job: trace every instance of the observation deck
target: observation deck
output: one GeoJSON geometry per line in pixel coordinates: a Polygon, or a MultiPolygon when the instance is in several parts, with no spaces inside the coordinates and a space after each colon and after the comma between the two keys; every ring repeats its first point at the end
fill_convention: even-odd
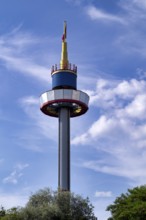
{"type": "Polygon", "coordinates": [[[65,107],[69,109],[70,111],[70,117],[74,117],[79,116],[85,113],[88,109],[89,96],[85,93],[81,91],[77,90],[67,89],[59,89],[55,90],[51,90],[46,92],[41,95],[40,99],[41,111],[45,114],[54,117],[59,117],[59,113],[60,109],[65,107]]]}

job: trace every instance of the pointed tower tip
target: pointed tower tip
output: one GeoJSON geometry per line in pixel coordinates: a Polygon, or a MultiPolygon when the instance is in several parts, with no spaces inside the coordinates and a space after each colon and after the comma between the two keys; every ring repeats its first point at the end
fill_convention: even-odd
{"type": "Polygon", "coordinates": [[[68,61],[67,43],[66,41],[67,35],[67,23],[68,22],[64,21],[64,30],[62,38],[62,47],[61,58],[60,65],[60,69],[68,69],[69,62],[68,61]]]}
{"type": "Polygon", "coordinates": [[[65,42],[67,37],[67,23],[68,22],[64,21],[64,30],[62,38],[62,41],[65,42]]]}
{"type": "Polygon", "coordinates": [[[67,70],[75,74],[77,73],[77,65],[76,67],[73,63],[73,66],[70,62],[69,64],[68,58],[67,43],[66,41],[67,37],[67,23],[68,22],[64,21],[64,25],[62,39],[62,43],[61,58],[59,68],[58,68],[56,63],[54,67],[53,65],[52,67],[51,73],[52,75],[58,71],[63,70],[67,70]]]}

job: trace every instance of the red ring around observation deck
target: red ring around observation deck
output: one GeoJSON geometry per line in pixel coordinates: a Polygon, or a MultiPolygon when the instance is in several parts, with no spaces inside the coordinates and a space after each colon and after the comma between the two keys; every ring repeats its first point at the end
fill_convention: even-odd
{"type": "Polygon", "coordinates": [[[89,96],[85,93],[81,91],[68,89],[60,89],[58,90],[52,90],[42,94],[40,98],[40,108],[43,113],[50,116],[55,117],[59,117],[59,109],[64,107],[70,109],[70,117],[74,117],[79,116],[85,113],[88,109],[89,96]],[[74,97],[75,95],[76,97],[76,98],[74,97]],[[69,97],[66,97],[67,96],[69,97]]]}

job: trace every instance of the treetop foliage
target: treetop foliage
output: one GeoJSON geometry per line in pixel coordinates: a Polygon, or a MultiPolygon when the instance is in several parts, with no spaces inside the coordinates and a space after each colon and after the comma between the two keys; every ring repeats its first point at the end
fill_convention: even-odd
{"type": "Polygon", "coordinates": [[[90,202],[88,197],[84,198],[79,195],[75,195],[74,193],[53,191],[48,188],[47,188],[40,190],[34,194],[31,195],[28,202],[24,208],[14,208],[7,210],[1,209],[0,214],[1,212],[0,219],[1,220],[92,220],[96,219],[93,212],[94,207],[93,206],[90,202]]]}
{"type": "Polygon", "coordinates": [[[132,189],[128,189],[127,193],[123,194],[122,193],[119,197],[118,196],[114,202],[114,204],[112,204],[107,207],[107,211],[110,211],[112,215],[113,216],[107,219],[110,220],[145,220],[146,218],[146,185],[138,187],[136,187],[132,189]]]}

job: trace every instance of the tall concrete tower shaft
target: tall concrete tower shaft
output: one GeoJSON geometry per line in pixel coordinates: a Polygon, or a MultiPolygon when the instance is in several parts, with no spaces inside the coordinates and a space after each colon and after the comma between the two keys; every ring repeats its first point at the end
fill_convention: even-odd
{"type": "Polygon", "coordinates": [[[59,117],[59,136],[58,169],[58,189],[64,191],[70,191],[70,117],[76,117],[81,115],[85,113],[88,109],[89,96],[85,93],[81,91],[77,90],[77,67],[69,63],[68,59],[67,44],[66,40],[67,36],[67,26],[65,21],[64,26],[64,30],[62,38],[62,48],[60,65],[58,66],[55,64],[52,68],[51,74],[52,78],[52,89],[44,93],[40,96],[40,108],[43,113],[49,116],[55,117],[59,117]]]}

